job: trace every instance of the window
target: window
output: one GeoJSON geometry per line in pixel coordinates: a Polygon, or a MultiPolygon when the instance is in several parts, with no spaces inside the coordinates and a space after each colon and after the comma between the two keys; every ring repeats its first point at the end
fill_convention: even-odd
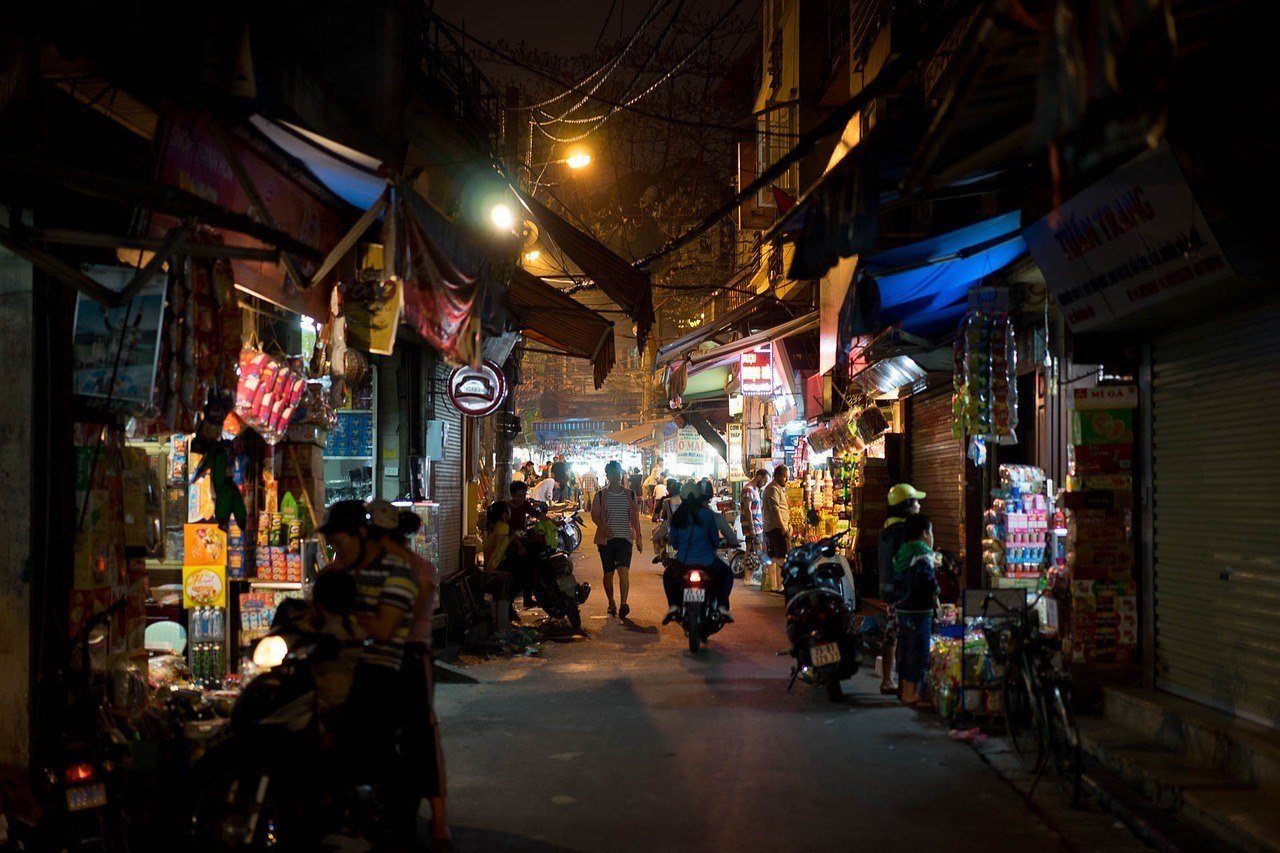
{"type": "MultiPolygon", "coordinates": [[[[779,106],[770,102],[770,109],[758,118],[758,161],[761,172],[775,164],[793,148],[797,139],[795,105],[779,106]]],[[[771,184],[793,195],[798,195],[798,164],[793,164],[771,184]]],[[[771,188],[765,186],[757,194],[757,205],[761,207],[776,207],[771,188]]]]}

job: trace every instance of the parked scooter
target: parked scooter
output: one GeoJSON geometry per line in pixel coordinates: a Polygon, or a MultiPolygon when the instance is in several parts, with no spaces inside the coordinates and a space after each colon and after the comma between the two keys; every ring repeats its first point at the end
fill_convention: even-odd
{"type": "Polygon", "coordinates": [[[547,516],[556,525],[558,533],[558,548],[566,554],[573,554],[580,546],[583,539],[584,522],[581,516],[581,512],[573,502],[551,503],[547,509],[547,516]]]}
{"type": "Polygon", "coordinates": [[[836,547],[848,531],[794,548],[789,554],[783,571],[789,651],[784,653],[794,657],[788,691],[798,678],[810,684],[825,686],[829,700],[842,702],[842,682],[856,673],[862,662],[862,639],[855,629],[856,597],[848,564],[836,547]]]}
{"type": "Polygon", "coordinates": [[[123,598],[89,620],[73,641],[80,660],[66,667],[60,687],[66,694],[67,704],[51,738],[33,787],[40,800],[41,817],[34,827],[9,827],[14,836],[28,835],[29,849],[62,851],[128,849],[127,832],[121,808],[124,760],[128,753],[128,745],[106,716],[104,683],[106,627],[112,616],[126,605],[123,598]]]}
{"type": "MultiPolygon", "coordinates": [[[[545,525],[555,525],[548,519],[534,522],[523,534],[525,546],[532,572],[530,580],[532,597],[535,604],[553,618],[566,619],[575,630],[581,629],[580,606],[588,600],[591,589],[589,582],[578,583],[574,575],[572,561],[569,554],[549,543],[545,525]]],[[[558,542],[560,531],[556,527],[554,536],[558,542]]]]}

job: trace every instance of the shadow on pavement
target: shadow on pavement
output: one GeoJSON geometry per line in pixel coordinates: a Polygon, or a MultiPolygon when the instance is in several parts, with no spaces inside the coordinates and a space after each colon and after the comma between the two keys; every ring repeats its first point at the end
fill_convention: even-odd
{"type": "Polygon", "coordinates": [[[633,622],[628,618],[620,620],[623,628],[629,632],[650,635],[658,635],[659,631],[657,625],[641,625],[633,622]]]}
{"type": "Polygon", "coordinates": [[[455,826],[452,830],[454,849],[460,853],[490,853],[490,851],[520,851],[520,853],[579,853],[576,849],[496,830],[455,826]]]}

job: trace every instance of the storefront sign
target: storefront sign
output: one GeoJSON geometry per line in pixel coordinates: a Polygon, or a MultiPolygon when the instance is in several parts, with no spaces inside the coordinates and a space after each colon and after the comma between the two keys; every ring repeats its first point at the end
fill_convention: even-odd
{"type": "Polygon", "coordinates": [[[743,425],[739,423],[729,423],[726,428],[726,439],[730,482],[742,482],[748,479],[743,468],[744,456],[744,438],[743,425]]]}
{"type": "Polygon", "coordinates": [[[449,397],[456,409],[464,414],[473,417],[483,417],[493,413],[502,405],[507,393],[506,380],[501,368],[492,362],[485,360],[476,368],[465,366],[452,371],[449,382],[449,397]]]}
{"type": "Polygon", "coordinates": [[[1073,396],[1074,410],[1132,409],[1137,407],[1138,399],[1138,391],[1136,386],[1130,385],[1123,386],[1111,386],[1082,389],[1074,389],[1073,396]]]}
{"type": "Polygon", "coordinates": [[[1023,230],[1027,244],[1072,329],[1084,332],[1231,275],[1231,266],[1217,243],[1167,143],[1136,158],[1069,201],[1048,216],[1023,230]]]}
{"type": "Polygon", "coordinates": [[[705,443],[700,434],[692,427],[684,427],[677,433],[676,442],[676,459],[678,464],[700,466],[705,463],[705,443]]]}
{"type": "Polygon", "coordinates": [[[770,396],[774,390],[773,356],[772,344],[767,344],[757,349],[744,352],[740,355],[740,382],[742,394],[752,396],[770,396]]]}

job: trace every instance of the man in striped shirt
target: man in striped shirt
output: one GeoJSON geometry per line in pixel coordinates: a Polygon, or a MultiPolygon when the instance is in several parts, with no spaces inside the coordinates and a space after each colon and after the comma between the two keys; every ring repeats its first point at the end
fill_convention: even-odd
{"type": "Polygon", "coordinates": [[[642,552],[639,510],[636,494],[622,485],[623,473],[621,464],[615,460],[606,465],[607,487],[596,494],[591,506],[591,515],[596,528],[595,541],[603,563],[605,592],[608,603],[608,615],[626,618],[630,611],[627,601],[629,590],[629,572],[632,550],[642,552]],[[616,609],[614,597],[614,572],[619,574],[621,606],[616,609]]]}

